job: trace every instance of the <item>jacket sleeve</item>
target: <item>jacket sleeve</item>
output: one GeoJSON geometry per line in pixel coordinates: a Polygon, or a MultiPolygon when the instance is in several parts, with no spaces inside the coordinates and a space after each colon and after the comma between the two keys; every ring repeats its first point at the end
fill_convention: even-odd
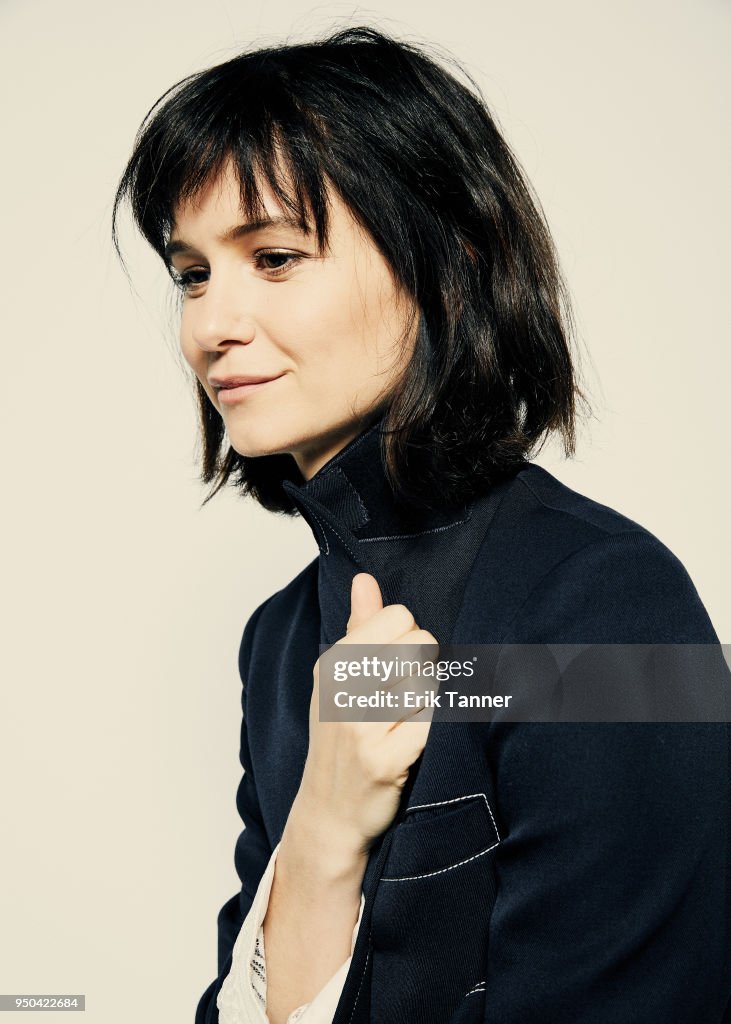
{"type": "Polygon", "coordinates": [[[245,917],[251,908],[258,886],[273,852],[263,823],[249,751],[246,718],[246,681],[253,637],[257,622],[270,597],[257,607],[248,620],[244,629],[239,652],[239,667],[242,684],[241,702],[242,708],[240,758],[243,774],[236,795],[237,809],[245,827],[237,839],[235,851],[235,866],[241,882],[241,890],[229,899],[220,910],[217,918],[218,936],[217,977],[208,987],[200,998],[195,1015],[195,1024],[218,1024],[217,995],[230,968],[234,944],[245,917]]]}
{"type": "MultiPolygon", "coordinates": [[[[700,1024],[731,1020],[723,1015],[731,992],[731,920],[729,732],[727,722],[644,722],[626,723],[492,722],[487,735],[503,837],[496,862],[498,893],[490,924],[484,1024],[604,1024],[677,1021],[700,1024]]],[[[626,534],[596,540],[555,567],[536,587],[512,623],[505,643],[719,643],[712,626],[683,564],[651,534],[626,534]]]]}

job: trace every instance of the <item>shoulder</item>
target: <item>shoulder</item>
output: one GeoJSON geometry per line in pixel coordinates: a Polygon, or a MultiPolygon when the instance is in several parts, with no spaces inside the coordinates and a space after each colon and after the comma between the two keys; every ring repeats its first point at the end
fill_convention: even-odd
{"type": "Polygon", "coordinates": [[[533,463],[528,463],[512,479],[507,503],[503,503],[517,530],[532,532],[539,528],[542,543],[550,546],[551,553],[563,556],[591,541],[620,534],[636,534],[651,537],[659,543],[647,528],[617,510],[571,488],[545,469],[533,463]]]}
{"type": "Polygon", "coordinates": [[[678,557],[647,528],[618,511],[572,489],[541,467],[529,463],[511,480],[472,571],[482,586],[487,578],[503,579],[503,636],[512,642],[603,643],[717,642],[717,637],[691,578],[678,557]]]}

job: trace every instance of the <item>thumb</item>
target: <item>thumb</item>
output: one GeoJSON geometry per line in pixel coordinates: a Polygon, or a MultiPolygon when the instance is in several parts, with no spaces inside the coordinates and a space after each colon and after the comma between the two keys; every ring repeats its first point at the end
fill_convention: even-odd
{"type": "Polygon", "coordinates": [[[346,635],[367,621],[375,614],[383,608],[383,601],[379,585],[374,576],[363,572],[355,575],[352,580],[351,589],[351,612],[346,629],[346,635]]]}

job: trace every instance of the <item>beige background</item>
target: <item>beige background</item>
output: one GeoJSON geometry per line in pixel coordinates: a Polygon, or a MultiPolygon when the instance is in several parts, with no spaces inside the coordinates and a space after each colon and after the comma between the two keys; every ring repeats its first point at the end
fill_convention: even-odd
{"type": "Polygon", "coordinates": [[[731,642],[727,391],[731,361],[728,333],[729,4],[720,0],[434,2],[395,0],[379,5],[128,0],[122,5],[81,0],[5,0],[0,7],[0,70],[4,100],[2,285],[3,601],[1,756],[3,842],[0,881],[0,992],[86,992],[89,1024],[192,1020],[197,999],[215,975],[216,911],[238,888],[233,862],[237,817],[239,693],[236,658],[241,631],[251,610],[313,558],[317,549],[306,523],[274,517],[225,493],[202,511],[195,456],[195,409],[175,351],[169,287],[162,269],[127,230],[125,238],[134,291],[116,263],[109,241],[111,197],[142,115],[165,88],[189,72],[231,56],[239,46],[305,36],[341,23],[368,22],[448,47],[474,72],[543,202],[574,297],[587,377],[598,417],[583,434],[577,460],[568,464],[548,449],[538,460],[571,486],[639,520],[665,542],[688,567],[723,642],[731,642]]]}

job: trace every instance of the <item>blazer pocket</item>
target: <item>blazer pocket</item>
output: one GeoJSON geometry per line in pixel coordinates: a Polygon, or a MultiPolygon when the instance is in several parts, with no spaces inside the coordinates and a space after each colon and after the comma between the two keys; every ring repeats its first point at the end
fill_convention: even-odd
{"type": "Polygon", "coordinates": [[[499,845],[500,837],[486,793],[476,793],[450,800],[412,807],[394,830],[391,845],[381,878],[382,883],[417,881],[462,868],[476,859],[487,856],[499,845]]]}
{"type": "Polygon", "coordinates": [[[381,1024],[401,1024],[419,1021],[446,1024],[457,1013],[454,1024],[466,1024],[476,1019],[484,992],[465,996],[486,973],[490,920],[496,896],[495,858],[501,841],[486,794],[480,791],[456,799],[411,807],[394,831],[373,902],[369,937],[372,961],[370,1019],[381,1024]]]}

